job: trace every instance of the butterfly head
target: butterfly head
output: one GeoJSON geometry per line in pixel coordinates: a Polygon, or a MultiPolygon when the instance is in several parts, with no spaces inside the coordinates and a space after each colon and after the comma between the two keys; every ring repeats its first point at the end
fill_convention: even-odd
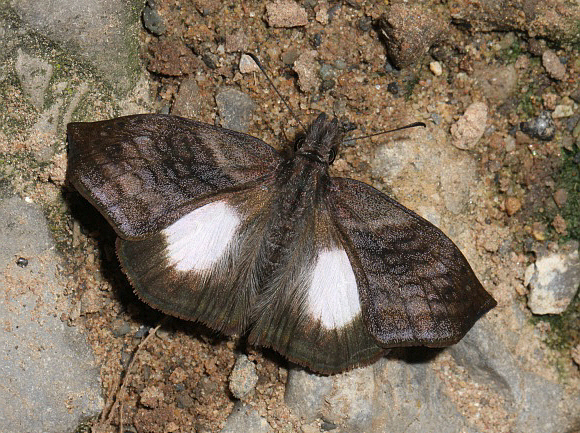
{"type": "Polygon", "coordinates": [[[330,119],[325,113],[321,113],[311,125],[305,137],[298,143],[297,147],[296,154],[315,160],[324,164],[332,164],[337,154],[339,146],[342,141],[344,133],[342,127],[340,127],[336,118],[330,119]]]}

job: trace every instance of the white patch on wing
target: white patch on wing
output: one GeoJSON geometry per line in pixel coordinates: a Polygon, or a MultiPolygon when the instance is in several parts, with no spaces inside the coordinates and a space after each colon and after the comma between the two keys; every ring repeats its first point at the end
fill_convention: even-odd
{"type": "Polygon", "coordinates": [[[241,220],[235,209],[223,201],[217,201],[203,206],[182,217],[163,231],[167,242],[167,253],[169,262],[179,271],[201,271],[210,269],[223,255],[232,239],[241,220]]]}
{"type": "Polygon", "coordinates": [[[361,309],[357,285],[353,270],[347,255],[344,249],[326,249],[320,251],[316,262],[308,292],[307,307],[313,319],[318,319],[325,328],[332,329],[341,327],[349,323],[359,314],[361,309]]]}

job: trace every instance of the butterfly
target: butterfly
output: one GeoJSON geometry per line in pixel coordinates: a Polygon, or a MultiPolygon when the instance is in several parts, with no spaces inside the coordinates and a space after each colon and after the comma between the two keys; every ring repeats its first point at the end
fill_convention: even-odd
{"type": "Polygon", "coordinates": [[[345,135],[337,121],[322,113],[316,118],[294,151],[279,151],[252,136],[183,118],[158,114],[134,115],[96,122],[67,124],[69,150],[68,177],[76,189],[101,212],[118,234],[116,249],[122,267],[140,300],[174,317],[200,322],[226,335],[246,335],[250,344],[272,348],[291,361],[321,373],[335,373],[371,363],[393,347],[412,346],[444,347],[458,342],[474,323],[497,303],[483,287],[459,249],[438,228],[373,187],[349,178],[330,177],[328,170],[345,135]]]}

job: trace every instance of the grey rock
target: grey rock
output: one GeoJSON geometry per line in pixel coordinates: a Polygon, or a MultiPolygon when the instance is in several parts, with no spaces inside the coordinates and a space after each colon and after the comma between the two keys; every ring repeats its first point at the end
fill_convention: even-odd
{"type": "Polygon", "coordinates": [[[378,390],[377,397],[383,416],[377,419],[383,419],[381,428],[376,429],[377,432],[408,433],[418,433],[428,431],[434,431],[448,433],[463,431],[471,432],[475,431],[457,410],[454,405],[444,392],[444,385],[437,377],[430,367],[428,363],[410,363],[400,360],[388,360],[378,369],[375,380],[378,390]]]}
{"type": "Polygon", "coordinates": [[[0,266],[4,271],[0,281],[0,312],[4,325],[0,329],[0,350],[3,355],[0,361],[0,375],[3,389],[2,404],[0,408],[0,431],[7,433],[34,432],[59,433],[72,430],[84,419],[96,415],[102,410],[103,404],[99,379],[99,368],[95,365],[91,350],[83,335],[61,321],[60,316],[64,308],[68,308],[62,297],[64,283],[57,275],[58,258],[44,217],[38,206],[29,204],[16,197],[0,199],[0,266]],[[29,262],[25,268],[16,265],[16,257],[25,257],[29,262]]]}
{"type": "Polygon", "coordinates": [[[255,110],[255,105],[251,98],[241,91],[231,88],[226,88],[219,91],[215,98],[220,118],[221,125],[225,128],[240,132],[247,132],[253,111],[255,110]]]}
{"type": "Polygon", "coordinates": [[[250,361],[246,355],[240,355],[236,360],[234,367],[229,377],[229,388],[235,398],[241,399],[251,393],[254,389],[258,380],[258,376],[256,372],[256,368],[254,363],[250,361]]]}
{"type": "Polygon", "coordinates": [[[457,363],[467,369],[471,377],[477,381],[488,385],[493,391],[504,396],[506,403],[506,411],[515,415],[514,425],[509,428],[513,433],[572,431],[580,425],[580,396],[569,392],[560,384],[551,382],[524,369],[499,337],[501,331],[493,328],[486,319],[477,322],[461,341],[448,349],[457,363]]]}
{"type": "Polygon", "coordinates": [[[46,90],[52,77],[53,67],[49,62],[34,56],[28,54],[21,49],[18,49],[15,65],[15,69],[21,83],[24,92],[37,110],[41,110],[43,108],[46,90]]]}
{"type": "Polygon", "coordinates": [[[331,66],[327,64],[323,64],[319,70],[319,74],[322,80],[326,80],[334,78],[335,74],[335,72],[331,66]]]}
{"type": "Polygon", "coordinates": [[[155,1],[153,0],[148,0],[142,14],[143,24],[146,29],[153,34],[157,36],[160,36],[164,34],[166,30],[166,28],[162,18],[159,14],[156,8],[155,1]]]}
{"type": "Polygon", "coordinates": [[[227,419],[224,427],[221,431],[221,433],[237,433],[241,432],[262,433],[266,433],[273,432],[273,430],[265,419],[254,409],[247,405],[238,402],[234,407],[232,412],[227,419]]]}
{"type": "Polygon", "coordinates": [[[537,138],[545,141],[549,141],[553,139],[555,135],[556,127],[552,118],[548,111],[543,111],[540,115],[525,122],[520,122],[520,128],[522,132],[531,137],[537,138]]]}
{"type": "Polygon", "coordinates": [[[375,370],[373,366],[369,366],[364,368],[358,368],[334,377],[332,392],[325,397],[325,410],[323,414],[324,420],[337,425],[342,425],[346,427],[347,431],[366,431],[370,430],[379,412],[377,407],[380,402],[376,397],[378,388],[375,378],[375,370]]]}
{"type": "Polygon", "coordinates": [[[580,260],[577,241],[571,241],[560,247],[558,252],[540,253],[535,263],[529,265],[526,271],[524,284],[530,286],[530,292],[528,300],[528,306],[534,314],[559,314],[565,311],[576,294],[580,285],[580,260]]]}
{"type": "Polygon", "coordinates": [[[440,36],[447,28],[447,23],[440,19],[429,9],[415,5],[393,4],[388,11],[379,21],[380,33],[386,44],[389,60],[399,69],[410,65],[418,61],[427,51],[431,45],[437,41],[440,36]]]}
{"type": "Polygon", "coordinates": [[[186,77],[181,83],[173,104],[171,108],[171,114],[195,119],[195,118],[199,116],[201,112],[201,101],[199,87],[194,77],[186,77]]]}
{"type": "Polygon", "coordinates": [[[330,376],[323,376],[311,374],[300,368],[294,368],[289,371],[285,392],[285,403],[299,416],[308,422],[312,421],[321,416],[324,403],[324,397],[329,394],[333,386],[333,378],[330,376]]]}
{"type": "Polygon", "coordinates": [[[393,432],[424,432],[429,425],[428,431],[456,432],[462,429],[469,430],[469,426],[443,392],[443,386],[427,364],[412,364],[396,359],[383,359],[373,365],[334,376],[322,377],[298,370],[291,370],[288,379],[285,400],[295,413],[301,417],[306,424],[319,417],[327,423],[341,427],[341,431],[347,431],[372,433],[393,432]]]}
{"type": "Polygon", "coordinates": [[[132,88],[140,70],[138,52],[138,39],[137,34],[142,3],[137,0],[54,0],[50,1],[36,0],[21,0],[11,2],[10,7],[16,12],[24,29],[31,32],[40,33],[63,46],[74,56],[93,65],[102,77],[117,90],[124,93],[132,88]]]}

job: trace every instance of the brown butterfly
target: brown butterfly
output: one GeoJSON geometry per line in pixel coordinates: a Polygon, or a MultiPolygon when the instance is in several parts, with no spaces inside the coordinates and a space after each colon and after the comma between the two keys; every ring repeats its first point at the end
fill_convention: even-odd
{"type": "Polygon", "coordinates": [[[104,215],[118,233],[117,252],[123,268],[141,300],[163,312],[183,319],[199,321],[227,335],[246,333],[249,343],[272,348],[291,360],[317,372],[332,373],[370,363],[391,347],[423,345],[438,348],[458,342],[482,315],[497,304],[484,289],[459,249],[435,226],[369,185],[351,179],[330,177],[328,171],[344,135],[337,122],[320,113],[294,152],[280,152],[253,136],[174,116],[149,114],[129,116],[95,123],[72,123],[68,125],[69,157],[68,176],[76,188],[104,215]]]}

